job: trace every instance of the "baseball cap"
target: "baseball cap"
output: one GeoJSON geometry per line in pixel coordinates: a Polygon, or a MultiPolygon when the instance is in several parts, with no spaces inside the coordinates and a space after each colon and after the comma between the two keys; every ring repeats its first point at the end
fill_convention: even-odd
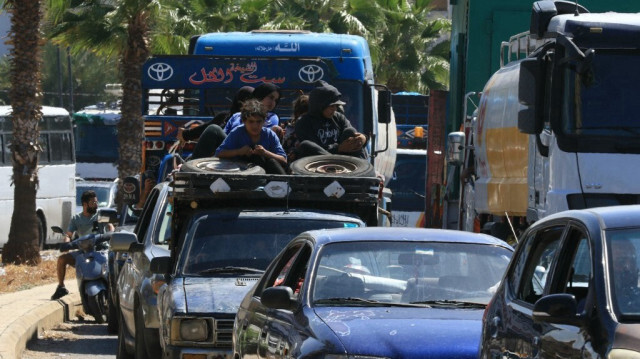
{"type": "Polygon", "coordinates": [[[330,103],[328,106],[337,105],[343,105],[347,104],[345,102],[338,99],[339,100],[336,100],[330,103]]]}

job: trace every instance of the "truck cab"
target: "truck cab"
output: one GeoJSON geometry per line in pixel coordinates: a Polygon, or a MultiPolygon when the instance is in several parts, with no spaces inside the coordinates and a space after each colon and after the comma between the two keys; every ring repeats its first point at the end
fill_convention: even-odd
{"type": "Polygon", "coordinates": [[[638,26],[640,18],[639,14],[605,13],[592,13],[576,3],[563,1],[537,1],[533,5],[529,32],[516,35],[503,45],[503,65],[485,85],[475,117],[469,121],[465,149],[470,149],[471,161],[463,165],[462,172],[470,174],[461,195],[461,218],[472,212],[477,217],[498,216],[510,219],[522,218],[530,223],[563,210],[640,203],[640,184],[635,179],[640,161],[640,125],[634,99],[635,85],[640,79],[640,72],[634,64],[638,61],[639,33],[638,26]]]}

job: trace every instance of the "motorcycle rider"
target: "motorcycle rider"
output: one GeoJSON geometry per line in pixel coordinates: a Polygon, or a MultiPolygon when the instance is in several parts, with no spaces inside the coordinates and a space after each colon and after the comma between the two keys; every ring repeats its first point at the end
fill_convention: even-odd
{"type": "MultiPolygon", "coordinates": [[[[80,237],[93,232],[94,224],[97,220],[97,214],[98,202],[96,192],[89,190],[82,193],[81,199],[83,210],[72,217],[69,223],[65,239],[65,242],[70,242],[75,231],[80,237]]],[[[81,252],[75,251],[60,255],[57,260],[57,269],[58,287],[50,299],[56,300],[68,294],[69,293],[64,284],[64,280],[66,273],[66,266],[69,265],[75,268],[76,258],[81,252]]],[[[113,225],[109,223],[106,229],[109,231],[114,231],[113,225]]]]}

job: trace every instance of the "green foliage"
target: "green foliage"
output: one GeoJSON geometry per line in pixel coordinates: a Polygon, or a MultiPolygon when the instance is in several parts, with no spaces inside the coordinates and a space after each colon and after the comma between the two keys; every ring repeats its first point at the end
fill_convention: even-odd
{"type": "MultiPolygon", "coordinates": [[[[87,51],[71,54],[71,67],[74,98],[74,111],[99,102],[107,102],[116,100],[112,96],[104,92],[107,83],[118,83],[118,69],[116,59],[108,59],[87,51]]],[[[60,106],[59,90],[61,85],[63,106],[68,108],[70,104],[69,93],[69,78],[67,50],[49,43],[43,49],[42,87],[43,91],[43,105],[60,106]]]]}
{"type": "Polygon", "coordinates": [[[71,44],[74,53],[86,49],[109,57],[126,46],[126,28],[122,19],[143,5],[155,9],[150,34],[150,48],[154,54],[186,54],[191,36],[211,32],[248,31],[258,29],[281,30],[306,30],[314,32],[329,32],[361,35],[367,39],[370,45],[376,81],[387,84],[393,91],[417,91],[425,93],[430,89],[448,89],[448,71],[449,41],[446,36],[451,30],[450,20],[441,18],[429,19],[431,0],[177,0],[48,0],[50,8],[48,15],[49,23],[58,25],[46,27],[47,33],[60,43],[71,44]]]}

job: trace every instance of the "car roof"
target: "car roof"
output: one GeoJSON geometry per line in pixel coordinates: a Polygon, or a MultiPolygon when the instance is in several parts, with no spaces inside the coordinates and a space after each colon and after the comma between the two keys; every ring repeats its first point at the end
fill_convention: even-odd
{"type": "Polygon", "coordinates": [[[507,243],[495,237],[483,234],[454,230],[438,229],[416,228],[382,227],[369,227],[367,228],[337,229],[316,230],[306,232],[306,234],[316,239],[316,242],[321,245],[334,242],[365,241],[393,241],[438,242],[461,243],[478,244],[500,246],[513,250],[507,243]]]}
{"type": "Polygon", "coordinates": [[[595,221],[599,222],[601,229],[625,228],[630,227],[638,227],[640,224],[640,205],[622,205],[618,206],[600,207],[578,210],[571,210],[557,213],[546,217],[535,224],[542,224],[551,221],[564,218],[574,218],[586,222],[595,221]]]}

